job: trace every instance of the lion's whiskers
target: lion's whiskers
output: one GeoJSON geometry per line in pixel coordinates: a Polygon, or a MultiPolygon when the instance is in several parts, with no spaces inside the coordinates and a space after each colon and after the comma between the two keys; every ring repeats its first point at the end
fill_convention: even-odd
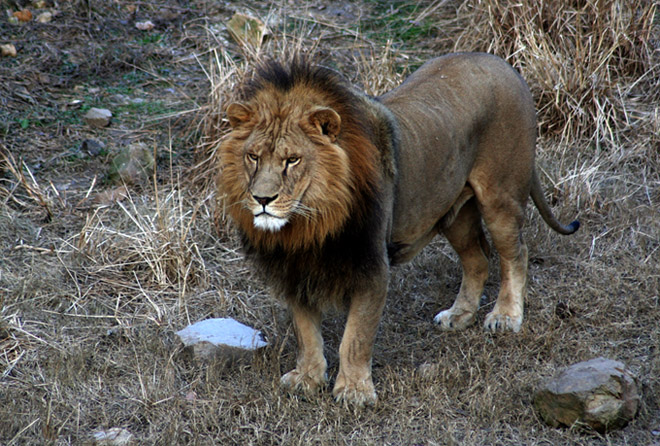
{"type": "Polygon", "coordinates": [[[244,208],[245,209],[251,212],[252,212],[252,209],[250,205],[250,200],[247,198],[245,198],[241,200],[236,202],[231,205],[232,206],[242,205],[244,208]]]}
{"type": "Polygon", "coordinates": [[[295,205],[292,209],[292,214],[298,215],[307,219],[311,220],[318,212],[316,209],[311,207],[304,204],[299,201],[297,201],[295,205]]]}

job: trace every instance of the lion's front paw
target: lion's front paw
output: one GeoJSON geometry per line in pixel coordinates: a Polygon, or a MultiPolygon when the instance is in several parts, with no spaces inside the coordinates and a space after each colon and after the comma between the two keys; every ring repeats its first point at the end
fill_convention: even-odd
{"type": "Polygon", "coordinates": [[[327,377],[325,373],[314,375],[298,371],[298,369],[294,369],[281,377],[280,381],[281,385],[290,391],[302,391],[306,393],[312,393],[325,386],[327,381],[327,377]]]}
{"type": "Polygon", "coordinates": [[[348,383],[344,380],[338,378],[337,382],[333,390],[333,394],[336,400],[357,408],[361,408],[365,406],[374,406],[377,401],[377,397],[373,383],[371,379],[348,383]]]}
{"type": "Polygon", "coordinates": [[[494,311],[487,315],[484,324],[484,330],[494,333],[503,332],[513,332],[518,333],[522,327],[523,316],[521,315],[516,316],[507,314],[497,313],[494,311]]]}
{"type": "Polygon", "coordinates": [[[450,331],[455,330],[460,330],[464,329],[473,323],[475,318],[475,313],[463,310],[461,311],[456,311],[453,308],[439,312],[434,318],[434,322],[439,325],[442,330],[450,331]]]}

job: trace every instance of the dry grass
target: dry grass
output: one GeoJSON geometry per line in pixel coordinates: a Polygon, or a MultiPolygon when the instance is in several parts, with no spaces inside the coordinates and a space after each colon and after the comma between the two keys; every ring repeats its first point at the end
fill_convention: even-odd
{"type": "Polygon", "coordinates": [[[633,0],[538,2],[527,0],[512,3],[495,0],[466,1],[459,9],[459,14],[465,14],[469,23],[464,32],[456,38],[455,49],[487,51],[501,55],[521,71],[533,86],[537,95],[541,129],[552,136],[559,135],[564,142],[586,137],[596,144],[617,144],[620,138],[646,120],[643,116],[654,108],[641,106],[639,98],[651,94],[657,102],[658,88],[644,89],[657,86],[657,38],[653,35],[657,5],[650,0],[633,0]]]}
{"type": "MultiPolygon", "coordinates": [[[[252,5],[273,32],[260,46],[246,47],[233,43],[221,26],[233,12],[211,1],[179,8],[164,2],[140,3],[134,20],[157,16],[169,6],[180,18],[157,26],[163,40],[153,45],[134,29],[122,28],[133,2],[116,1],[112,7],[79,2],[63,5],[59,24],[33,31],[0,23],[0,41],[23,35],[18,61],[3,59],[0,74],[9,88],[0,90],[0,104],[6,104],[0,170],[0,386],[0,444],[85,444],[96,430],[122,426],[134,434],[137,444],[303,444],[544,445],[657,444],[660,427],[660,135],[660,70],[657,7],[652,1],[501,2],[492,0],[422,2],[416,9],[405,3],[376,2],[332,5],[252,5]],[[410,264],[394,270],[374,358],[374,377],[380,399],[376,409],[355,413],[334,403],[328,390],[309,398],[287,395],[278,388],[279,376],[295,363],[295,341],[286,312],[252,276],[220,214],[214,227],[214,147],[228,129],[222,111],[254,64],[265,57],[306,51],[375,95],[390,89],[427,57],[454,49],[491,51],[506,58],[521,71],[534,90],[540,116],[539,167],[555,212],[567,221],[578,213],[583,226],[577,234],[564,239],[549,231],[532,208],[529,213],[530,288],[525,326],[519,335],[485,336],[479,325],[497,293],[497,258],[477,325],[459,333],[437,332],[431,321],[435,312],[450,305],[459,286],[460,270],[451,248],[439,238],[410,264]],[[639,373],[643,404],[637,419],[625,429],[602,436],[581,428],[551,429],[538,420],[530,402],[536,384],[558,367],[600,355],[622,360],[639,373]],[[140,119],[127,119],[102,133],[64,122],[73,85],[91,83],[125,88],[121,74],[134,74],[127,61],[155,74],[162,64],[170,71],[141,82],[140,89],[162,96],[163,78],[197,102],[206,104],[192,123],[183,114],[143,126],[140,119]],[[195,364],[181,358],[174,332],[192,321],[229,315],[264,331],[271,345],[246,364],[195,364]],[[119,189],[102,181],[104,158],[67,160],[75,141],[103,137],[109,146],[136,139],[157,146],[158,177],[139,188],[119,189]],[[76,33],[83,28],[97,39],[88,46],[76,33]],[[23,128],[17,122],[25,117],[42,124],[23,128]],[[107,24],[108,36],[97,33],[91,24],[107,24]],[[52,35],[48,47],[33,38],[52,35]],[[58,82],[33,83],[45,74],[58,82]],[[190,140],[200,142],[191,157],[190,140]],[[101,70],[105,60],[113,72],[101,70]]],[[[324,323],[331,377],[336,372],[343,317],[331,314],[324,323]]]]}

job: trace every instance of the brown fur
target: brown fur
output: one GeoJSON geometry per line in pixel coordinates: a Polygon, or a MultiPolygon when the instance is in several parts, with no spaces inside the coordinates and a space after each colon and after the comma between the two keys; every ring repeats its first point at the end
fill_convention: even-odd
{"type": "Polygon", "coordinates": [[[246,252],[267,279],[275,294],[286,301],[291,310],[300,350],[296,368],[281,378],[285,387],[315,389],[327,380],[320,325],[322,310],[330,304],[348,309],[348,317],[340,348],[340,368],[333,392],[337,398],[358,405],[375,403],[376,397],[371,377],[371,351],[386,296],[389,265],[409,260],[438,233],[444,233],[461,258],[464,279],[453,307],[438,314],[435,320],[444,329],[461,329],[473,323],[488,271],[488,248],[481,224],[483,218],[501,258],[501,289],[495,307],[486,317],[485,328],[491,331],[519,331],[522,322],[528,252],[521,236],[525,205],[530,192],[546,223],[563,234],[573,233],[579,225],[561,226],[549,210],[534,170],[535,116],[532,98],[524,81],[502,59],[482,54],[461,54],[430,60],[399,87],[376,100],[364,96],[331,71],[295,60],[289,67],[274,63],[265,65],[245,91],[242,103],[231,104],[227,111],[233,130],[220,147],[221,171],[217,186],[230,214],[242,235],[246,252]]]}

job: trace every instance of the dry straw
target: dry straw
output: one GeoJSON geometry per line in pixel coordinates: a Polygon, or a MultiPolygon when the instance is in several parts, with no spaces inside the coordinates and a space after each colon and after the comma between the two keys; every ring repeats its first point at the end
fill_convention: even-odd
{"type": "Polygon", "coordinates": [[[538,110],[543,132],[569,142],[585,137],[600,145],[604,141],[617,145],[620,134],[634,129],[650,110],[643,107],[637,110],[630,108],[630,98],[649,94],[660,98],[658,88],[647,92],[642,86],[655,83],[656,88],[659,71],[656,48],[652,36],[658,4],[648,0],[594,0],[544,1],[524,0],[513,2],[494,0],[480,0],[464,2],[459,10],[469,24],[456,39],[455,48],[463,50],[481,50],[501,55],[520,70],[533,87],[538,99],[538,110]]]}
{"type": "Polygon", "coordinates": [[[150,284],[160,287],[174,287],[184,294],[189,286],[195,286],[204,281],[205,272],[199,249],[192,236],[192,228],[195,224],[200,203],[195,204],[185,199],[179,189],[172,189],[161,198],[157,189],[153,200],[141,200],[128,194],[127,203],[116,201],[120,213],[117,209],[100,207],[87,217],[85,224],[75,240],[70,244],[76,253],[84,258],[89,272],[120,271],[143,284],[150,284]]]}

